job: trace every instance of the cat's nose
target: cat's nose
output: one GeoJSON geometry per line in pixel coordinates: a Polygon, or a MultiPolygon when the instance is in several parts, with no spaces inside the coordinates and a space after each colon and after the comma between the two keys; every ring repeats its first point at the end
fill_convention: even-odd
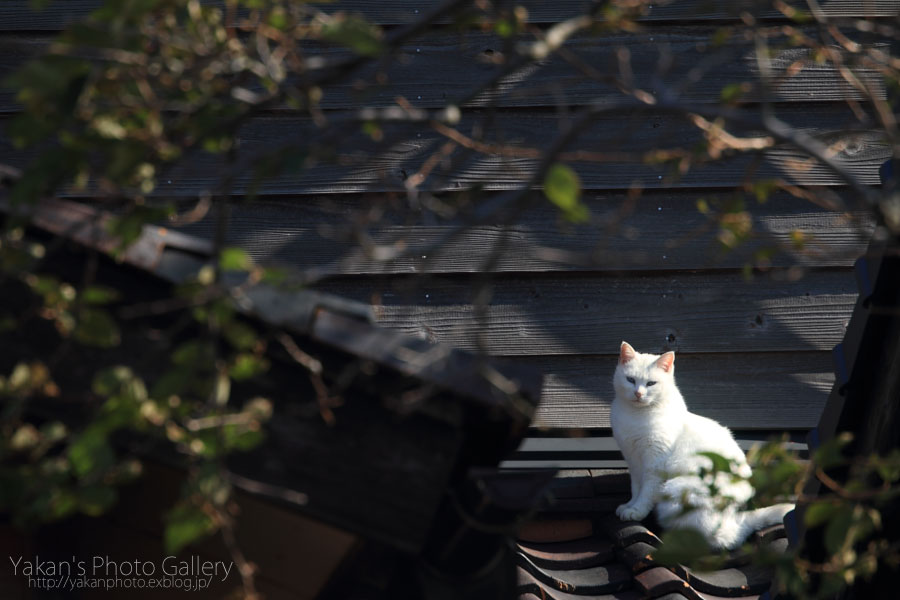
{"type": "Polygon", "coordinates": [[[636,390],[634,393],[635,397],[638,399],[639,399],[643,396],[642,392],[636,390]]]}

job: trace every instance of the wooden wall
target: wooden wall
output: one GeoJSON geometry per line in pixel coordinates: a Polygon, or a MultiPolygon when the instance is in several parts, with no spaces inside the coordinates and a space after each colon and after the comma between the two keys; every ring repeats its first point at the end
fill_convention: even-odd
{"type": "MultiPolygon", "coordinates": [[[[325,278],[318,287],[375,304],[380,323],[415,335],[518,360],[548,373],[539,425],[608,433],[612,370],[621,339],[644,351],[676,350],[677,379],[691,408],[741,431],[802,431],[814,426],[833,379],[829,350],[840,341],[857,295],[849,266],[864,251],[872,227],[837,177],[787,147],[694,167],[678,178],[666,168],[623,157],[615,162],[576,164],[594,220],[586,225],[568,225],[540,195],[513,223],[485,221],[455,236],[438,252],[432,245],[450,235],[456,225],[410,209],[403,183],[446,139],[426,124],[385,125],[386,152],[362,158],[375,144],[356,128],[347,129],[348,145],[361,152],[264,182],[256,204],[237,203],[232,210],[229,238],[261,261],[280,262],[325,278]],[[723,251],[709,218],[698,210],[698,200],[727,200],[749,178],[782,178],[795,184],[818,186],[817,197],[847,202],[850,216],[780,192],[762,205],[748,197],[747,204],[757,235],[732,253],[723,251]],[[360,223],[378,205],[381,219],[365,227],[371,241],[404,249],[404,256],[392,262],[376,261],[347,241],[347,217],[360,223]],[[486,279],[484,270],[492,271],[493,294],[480,317],[474,307],[472,286],[486,279]],[[757,250],[777,246],[770,269],[747,278],[744,269],[757,250]],[[500,244],[505,252],[489,266],[489,257],[500,244]],[[792,245],[798,231],[807,242],[801,250],[792,245]]],[[[491,61],[504,43],[494,34],[437,28],[419,42],[407,43],[387,71],[387,84],[363,89],[351,84],[327,90],[322,102],[326,118],[339,121],[360,106],[390,106],[399,95],[417,107],[437,108],[490,78],[499,67],[491,61]]],[[[636,82],[650,91],[679,85],[714,52],[709,39],[748,2],[696,1],[654,7],[638,33],[575,37],[566,48],[586,64],[608,70],[621,47],[629,51],[636,82]],[[660,52],[672,52],[669,70],[659,73],[660,52]]],[[[470,135],[486,122],[490,141],[542,149],[556,136],[565,117],[591,101],[617,98],[614,88],[582,78],[564,61],[552,59],[523,73],[502,79],[496,89],[466,103],[458,130],[470,135]]],[[[811,64],[775,89],[779,118],[838,148],[837,159],[867,185],[877,184],[877,169],[890,152],[877,132],[859,128],[845,99],[855,95],[831,69],[811,64]]],[[[602,115],[581,133],[571,149],[592,152],[640,153],[656,146],[690,145],[701,139],[696,127],[669,112],[647,109],[602,115]]],[[[51,33],[97,4],[91,0],[60,1],[36,16],[28,13],[25,0],[6,0],[0,6],[0,69],[7,71],[44,45],[51,33]]],[[[444,177],[428,178],[423,186],[453,199],[478,180],[495,196],[526,181],[536,159],[479,155],[444,177]]],[[[735,36],[725,42],[726,61],[712,61],[700,82],[686,86],[682,100],[704,104],[716,103],[724,86],[754,77],[752,43],[735,36]]],[[[280,148],[287,152],[317,131],[314,122],[285,110],[275,110],[248,123],[241,135],[241,152],[280,148]]],[[[220,158],[202,157],[166,175],[158,194],[180,198],[205,189],[223,169],[220,158]]],[[[425,1],[342,2],[387,27],[414,21],[429,7],[425,1]]],[[[896,16],[900,0],[819,2],[832,16],[896,16]]],[[[583,1],[527,2],[531,22],[544,27],[576,14],[583,1]]],[[[0,94],[0,124],[17,110],[12,94],[0,94]]],[[[773,57],[776,70],[804,57],[784,48],[773,57]]],[[[237,172],[232,190],[238,201],[251,183],[250,174],[237,172]]],[[[190,233],[212,235],[209,219],[186,228],[190,233]]],[[[25,160],[0,139],[0,156],[25,160]]],[[[882,85],[874,73],[862,73],[874,86],[882,85]]]]}

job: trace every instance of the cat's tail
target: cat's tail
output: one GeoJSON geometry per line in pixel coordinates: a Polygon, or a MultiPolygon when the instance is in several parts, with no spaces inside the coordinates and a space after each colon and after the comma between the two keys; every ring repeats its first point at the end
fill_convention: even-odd
{"type": "Polygon", "coordinates": [[[714,547],[728,549],[733,549],[743,542],[753,532],[766,527],[781,523],[787,513],[794,509],[795,504],[784,503],[748,511],[738,512],[732,527],[723,526],[716,531],[711,541],[714,547]]]}

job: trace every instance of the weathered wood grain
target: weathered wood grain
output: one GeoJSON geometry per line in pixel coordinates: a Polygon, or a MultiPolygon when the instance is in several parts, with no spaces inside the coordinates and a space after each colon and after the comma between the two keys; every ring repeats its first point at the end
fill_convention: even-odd
{"type": "MultiPolygon", "coordinates": [[[[577,36],[564,46],[571,56],[564,59],[558,55],[503,78],[494,89],[482,93],[466,105],[531,106],[584,105],[599,100],[614,100],[623,96],[610,79],[621,77],[619,53],[626,51],[635,86],[657,96],[677,96],[684,102],[719,103],[723,88],[745,82],[754,83],[759,77],[752,39],[736,34],[720,45],[710,43],[720,28],[713,26],[672,26],[631,33],[577,36]],[[572,56],[608,80],[600,80],[587,76],[569,61],[572,56]]],[[[351,79],[325,87],[321,105],[324,109],[344,109],[362,106],[391,106],[400,95],[419,107],[439,107],[471,97],[472,91],[480,89],[505,67],[499,62],[506,42],[494,33],[433,31],[423,38],[403,46],[386,67],[380,60],[354,74],[351,79]]],[[[773,100],[781,102],[821,102],[864,98],[863,94],[850,86],[829,64],[819,65],[813,60],[811,52],[788,44],[783,37],[770,39],[774,75],[773,100]],[[788,67],[798,68],[790,77],[783,75],[788,67]]],[[[27,58],[42,52],[50,42],[46,36],[17,35],[0,38],[0,78],[6,75],[27,58]]],[[[886,96],[881,74],[870,68],[854,68],[855,56],[847,54],[842,61],[880,97],[886,96]]],[[[0,97],[0,112],[17,110],[13,91],[4,90],[0,97]]],[[[341,48],[319,48],[311,53],[332,59],[348,54],[341,48]]],[[[761,95],[752,87],[741,99],[751,102],[760,101],[761,95]]],[[[870,45],[887,50],[887,43],[870,45]]],[[[817,33],[807,29],[807,34],[814,38],[817,33]]]]}
{"type": "MultiPolygon", "coordinates": [[[[815,426],[834,378],[830,354],[826,352],[747,353],[735,351],[718,354],[676,354],[676,381],[691,411],[714,419],[732,428],[773,430],[808,429],[815,426]]],[[[551,428],[610,428],[609,411],[613,395],[611,381],[616,362],[616,355],[596,355],[592,356],[538,356],[516,357],[516,361],[532,366],[546,374],[542,400],[535,421],[535,426],[551,428]]]]}
{"type": "MultiPolygon", "coordinates": [[[[772,8],[772,0],[682,0],[668,1],[664,0],[660,2],[647,2],[644,16],[639,19],[643,21],[738,20],[742,12],[747,12],[761,18],[780,19],[784,16],[772,8]]],[[[424,10],[423,3],[412,0],[390,0],[374,3],[363,0],[344,0],[340,5],[343,9],[360,11],[373,21],[386,24],[413,22],[424,10]]],[[[821,0],[819,3],[824,14],[829,17],[894,17],[900,9],[900,3],[896,0],[821,0]]],[[[583,13],[591,4],[582,0],[562,0],[550,3],[539,0],[522,0],[515,3],[527,8],[530,22],[552,23],[561,21],[583,13]]],[[[801,10],[808,10],[808,5],[800,0],[791,0],[785,3],[801,10]]],[[[429,6],[439,3],[435,0],[425,5],[429,6]]]]}
{"type": "MultiPolygon", "coordinates": [[[[340,151],[332,161],[307,162],[303,171],[294,171],[263,181],[258,188],[261,194],[321,194],[405,191],[404,180],[416,173],[448,140],[425,124],[386,124],[383,141],[377,143],[359,131],[361,127],[343,113],[330,115],[336,127],[324,133],[308,120],[288,115],[266,115],[248,122],[239,133],[240,151],[237,166],[226,165],[224,156],[197,152],[191,159],[161,174],[155,196],[191,195],[219,190],[224,174],[233,175],[232,194],[243,195],[254,183],[251,161],[266,156],[308,155],[310,139],[324,145],[329,139],[338,142],[340,151]]],[[[610,162],[573,162],[584,189],[608,190],[641,187],[645,189],[733,187],[749,179],[782,178],[794,184],[835,186],[845,183],[830,170],[790,148],[778,146],[761,154],[743,154],[702,165],[695,165],[682,175],[671,167],[643,162],[639,157],[653,149],[695,148],[704,139],[697,127],[682,118],[649,110],[642,114],[629,110],[601,114],[583,129],[567,150],[604,153],[610,162]]],[[[791,104],[777,110],[780,117],[795,128],[808,132],[834,148],[834,160],[864,183],[877,184],[879,166],[890,154],[890,148],[878,131],[859,131],[845,107],[834,105],[809,105],[791,104]]],[[[449,161],[442,162],[420,186],[420,190],[459,191],[478,184],[489,190],[517,189],[531,178],[537,159],[478,154],[470,155],[457,148],[449,161]]],[[[484,126],[489,127],[486,141],[540,152],[558,136],[563,119],[555,113],[510,109],[485,122],[486,111],[468,110],[457,129],[470,136],[484,126]]],[[[35,153],[16,150],[6,138],[0,140],[0,152],[14,166],[24,165],[35,153]]],[[[760,133],[734,127],[736,136],[760,133]]],[[[6,121],[0,119],[0,133],[6,121]]]]}
{"type": "Polygon", "coordinates": [[[425,281],[405,278],[368,279],[363,285],[355,277],[321,284],[322,289],[374,304],[378,324],[468,350],[484,349],[488,354],[523,356],[538,354],[599,354],[615,349],[624,338],[637,348],[652,351],[667,349],[689,352],[748,352],[830,350],[843,336],[846,322],[858,294],[849,270],[809,272],[797,282],[761,276],[748,282],[739,274],[686,273],[616,277],[581,274],[497,276],[483,323],[478,321],[471,301],[474,279],[465,277],[436,276],[425,281]]]}
{"type": "MultiPolygon", "coordinates": [[[[439,252],[430,251],[460,225],[457,221],[439,222],[434,214],[411,211],[403,197],[357,196],[318,196],[299,198],[266,198],[250,203],[237,203],[231,210],[226,242],[247,249],[256,262],[282,264],[317,275],[351,274],[479,272],[489,264],[489,257],[505,239],[505,252],[492,269],[497,272],[655,270],[741,268],[754,258],[754,253],[768,249],[778,250],[768,259],[773,266],[849,266],[864,251],[873,225],[865,212],[842,213],[829,211],[785,194],[776,194],[765,204],[747,198],[745,207],[753,222],[754,236],[730,251],[717,240],[720,230],[713,216],[700,213],[695,192],[647,192],[632,204],[624,194],[590,194],[585,200],[593,219],[587,225],[574,225],[561,219],[558,209],[545,200],[519,214],[517,222],[504,233],[500,223],[472,226],[444,244],[439,252]],[[403,258],[387,261],[377,260],[359,244],[363,240],[383,247],[406,249],[403,258]],[[800,232],[806,243],[797,248],[791,240],[792,232],[800,232]]],[[[181,230],[206,239],[214,238],[215,218],[210,216],[181,230]]],[[[712,191],[704,196],[711,206],[736,201],[733,193],[712,191]]]]}
{"type": "MultiPolygon", "coordinates": [[[[736,20],[743,10],[763,18],[784,18],[771,7],[772,2],[757,0],[679,0],[675,2],[650,2],[642,21],[725,20],[736,20]]],[[[29,8],[29,0],[4,0],[0,5],[0,30],[55,30],[87,15],[101,4],[101,0],[68,0],[51,4],[44,11],[34,11],[29,8]]],[[[419,19],[429,8],[439,4],[439,0],[422,1],[410,0],[383,0],[376,2],[368,0],[344,0],[337,4],[325,4],[320,7],[329,12],[339,9],[362,13],[370,21],[385,25],[410,23],[419,19]]],[[[819,3],[825,15],[832,17],[894,17],[900,6],[897,0],[821,0],[819,3]]],[[[538,23],[556,22],[581,14],[590,4],[584,0],[561,0],[551,3],[534,0],[521,0],[515,4],[528,8],[529,22],[538,23]]],[[[806,3],[793,0],[787,3],[801,9],[806,9],[806,3]]]]}

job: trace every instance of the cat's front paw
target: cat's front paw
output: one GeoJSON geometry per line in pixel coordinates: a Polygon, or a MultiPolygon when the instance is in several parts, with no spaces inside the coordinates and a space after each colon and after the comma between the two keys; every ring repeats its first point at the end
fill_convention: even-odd
{"type": "Polygon", "coordinates": [[[649,511],[640,510],[640,508],[630,504],[623,504],[616,508],[616,514],[622,521],[640,521],[648,515],[649,511]]]}

